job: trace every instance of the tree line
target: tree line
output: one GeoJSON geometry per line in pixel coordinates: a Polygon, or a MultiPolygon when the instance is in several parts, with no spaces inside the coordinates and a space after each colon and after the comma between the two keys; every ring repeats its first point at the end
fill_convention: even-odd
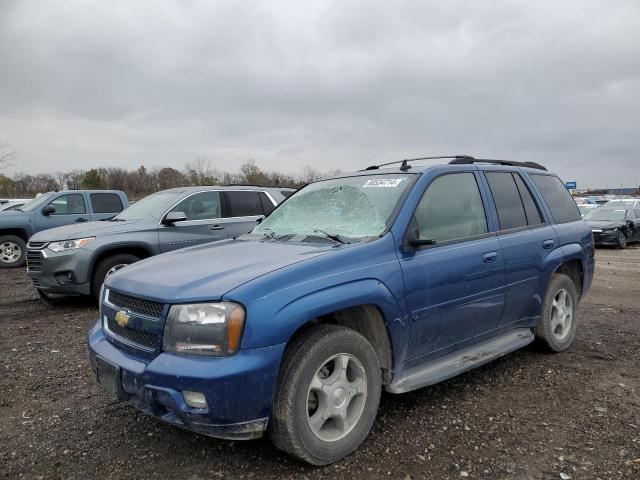
{"type": "Polygon", "coordinates": [[[237,173],[223,171],[212,167],[210,162],[202,157],[186,163],[183,170],[167,167],[156,167],[148,168],[141,164],[136,170],[114,167],[51,173],[35,174],[17,173],[11,177],[0,174],[0,197],[32,197],[43,192],[68,189],[111,189],[124,191],[130,199],[137,200],[157,191],[177,187],[207,185],[228,185],[239,184],[298,188],[307,183],[340,173],[338,170],[323,172],[308,166],[303,169],[301,173],[296,175],[263,170],[253,160],[245,162],[237,173]]]}

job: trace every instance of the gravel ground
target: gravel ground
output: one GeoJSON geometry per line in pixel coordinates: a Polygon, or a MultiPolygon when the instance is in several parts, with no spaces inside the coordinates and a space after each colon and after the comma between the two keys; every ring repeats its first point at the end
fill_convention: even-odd
{"type": "Polygon", "coordinates": [[[595,284],[579,308],[580,328],[575,346],[561,355],[541,353],[533,346],[434,387],[398,396],[384,394],[378,418],[369,437],[357,452],[335,466],[310,468],[277,451],[268,441],[232,442],[215,440],[167,426],[109,398],[96,386],[86,357],[85,336],[98,311],[90,303],[72,298],[64,308],[48,309],[42,306],[22,269],[0,271],[0,475],[4,478],[164,478],[194,479],[215,478],[343,478],[456,479],[640,479],[640,247],[623,250],[598,250],[595,284]]]}

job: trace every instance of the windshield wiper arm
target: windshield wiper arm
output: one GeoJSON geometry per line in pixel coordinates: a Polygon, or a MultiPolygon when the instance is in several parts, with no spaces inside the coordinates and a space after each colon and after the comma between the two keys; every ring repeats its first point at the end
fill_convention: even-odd
{"type": "Polygon", "coordinates": [[[314,233],[320,233],[324,235],[326,237],[342,244],[346,244],[349,242],[347,242],[341,238],[340,237],[339,235],[329,233],[321,229],[316,229],[315,228],[314,233]]]}

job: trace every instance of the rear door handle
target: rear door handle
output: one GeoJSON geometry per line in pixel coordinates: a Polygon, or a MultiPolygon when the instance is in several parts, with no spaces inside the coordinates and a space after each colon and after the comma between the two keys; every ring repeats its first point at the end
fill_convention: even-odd
{"type": "Polygon", "coordinates": [[[225,226],[224,225],[220,225],[216,224],[217,225],[213,225],[209,226],[209,230],[213,231],[220,230],[224,230],[225,226]]]}
{"type": "Polygon", "coordinates": [[[74,221],[78,223],[86,222],[89,220],[85,218],[78,218],[74,221]]]}
{"type": "Polygon", "coordinates": [[[487,252],[489,253],[485,253],[482,257],[484,263],[494,263],[497,259],[498,255],[497,252],[487,252]]]}
{"type": "Polygon", "coordinates": [[[543,241],[542,245],[544,249],[550,249],[554,247],[554,241],[550,239],[548,240],[543,241]]]}

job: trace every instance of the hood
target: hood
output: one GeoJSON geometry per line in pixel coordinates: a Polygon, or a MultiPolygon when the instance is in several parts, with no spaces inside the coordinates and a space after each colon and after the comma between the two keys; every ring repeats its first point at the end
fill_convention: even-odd
{"type": "Polygon", "coordinates": [[[228,292],[247,282],[278,269],[322,255],[328,254],[340,248],[333,244],[280,242],[261,239],[245,239],[227,240],[175,251],[153,257],[131,265],[114,274],[107,279],[106,286],[127,294],[168,303],[195,301],[219,300],[228,292]]]}
{"type": "Polygon", "coordinates": [[[117,234],[139,229],[142,220],[131,220],[127,221],[119,221],[115,222],[107,221],[98,221],[82,223],[76,223],[64,226],[47,229],[35,234],[31,239],[32,241],[45,242],[56,241],[103,235],[117,234]]]}
{"type": "Polygon", "coordinates": [[[592,229],[598,229],[617,228],[622,226],[626,223],[622,221],[612,221],[608,220],[602,221],[590,220],[586,221],[587,225],[592,229]]]}

